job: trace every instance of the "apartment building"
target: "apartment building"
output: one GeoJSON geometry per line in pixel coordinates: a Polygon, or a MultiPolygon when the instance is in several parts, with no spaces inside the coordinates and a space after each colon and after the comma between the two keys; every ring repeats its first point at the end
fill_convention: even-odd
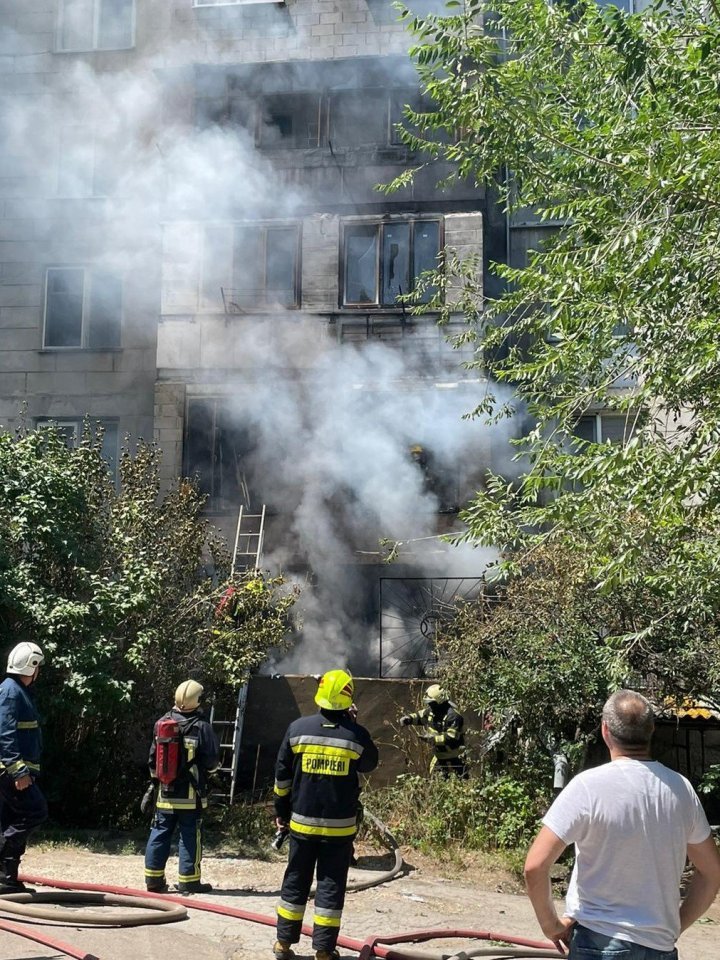
{"type": "MultiPolygon", "coordinates": [[[[1,0],[0,82],[4,147],[0,145],[0,422],[6,427],[57,421],[73,439],[86,416],[104,426],[107,458],[114,463],[124,439],[154,438],[163,449],[163,481],[168,486],[180,475],[194,476],[208,499],[208,512],[233,543],[240,506],[248,516],[265,513],[262,560],[314,584],[316,600],[307,602],[305,640],[313,650],[363,663],[386,675],[420,675],[428,669],[434,625],[448,603],[482,575],[483,559],[452,556],[436,535],[457,529],[457,510],[482,480],[483,469],[503,461],[507,439],[461,419],[479,403],[486,385],[478,371],[461,366],[472,354],[452,349],[446,336],[464,329],[461,316],[439,329],[434,314],[416,316],[411,308],[434,294],[420,278],[446,246],[461,257],[476,256],[480,283],[489,260],[519,259],[539,228],[531,222],[507,222],[492,196],[470,182],[438,187],[450,169],[412,154],[396,133],[407,107],[421,112],[425,105],[408,51],[411,40],[388,0],[1,0]],[[388,194],[377,190],[410,166],[420,167],[412,185],[388,194]],[[381,539],[402,547],[400,566],[384,566],[381,539]]],[[[443,8],[439,0],[415,0],[409,7],[419,14],[443,8]]],[[[241,561],[250,563],[258,540],[240,540],[241,561]]]]}

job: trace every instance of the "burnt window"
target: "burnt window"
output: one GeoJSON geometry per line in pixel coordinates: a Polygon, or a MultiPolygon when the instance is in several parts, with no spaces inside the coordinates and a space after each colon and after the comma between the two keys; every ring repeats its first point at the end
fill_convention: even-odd
{"type": "MultiPolygon", "coordinates": [[[[344,229],[343,250],[343,304],[349,306],[399,306],[398,298],[412,294],[416,290],[418,277],[423,273],[437,268],[437,260],[440,248],[440,220],[399,220],[373,224],[347,224],[344,229]]],[[[418,292],[417,302],[429,302],[434,290],[428,289],[418,292]]]]}
{"type": "Polygon", "coordinates": [[[258,145],[263,148],[309,148],[318,147],[320,142],[320,121],[321,99],[319,93],[286,93],[265,97],[261,108],[257,136],[258,145]]]}
{"type": "Polygon", "coordinates": [[[135,0],[60,0],[57,39],[57,51],[119,50],[131,48],[134,44],[135,18],[135,0]]]}
{"type": "Polygon", "coordinates": [[[216,398],[193,398],[188,401],[187,410],[183,469],[185,474],[197,483],[200,491],[207,499],[207,507],[215,511],[234,510],[242,503],[249,507],[248,472],[249,462],[255,446],[247,429],[238,424],[227,408],[225,402],[216,398]]]}
{"type": "Polygon", "coordinates": [[[79,348],[102,349],[116,348],[120,346],[121,318],[122,312],[122,285],[120,279],[106,272],[82,267],[54,267],[47,270],[46,281],[45,316],[43,345],[47,348],[79,348]]]}
{"type": "Polygon", "coordinates": [[[328,136],[332,145],[337,147],[356,146],[371,144],[388,144],[390,134],[390,97],[386,90],[354,89],[332,93],[329,99],[329,113],[328,136]]]}
{"type": "Polygon", "coordinates": [[[227,312],[242,312],[248,309],[278,306],[286,308],[294,308],[300,305],[299,261],[300,243],[300,230],[297,224],[258,225],[254,224],[224,224],[205,227],[201,297],[204,306],[224,308],[227,312]]]}

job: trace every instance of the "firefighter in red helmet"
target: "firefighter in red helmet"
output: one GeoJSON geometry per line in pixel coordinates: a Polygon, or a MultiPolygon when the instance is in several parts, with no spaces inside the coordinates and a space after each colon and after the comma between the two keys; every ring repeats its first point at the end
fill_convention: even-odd
{"type": "Polygon", "coordinates": [[[290,830],[289,856],[277,910],[277,940],[273,950],[276,960],[288,960],[294,956],[291,945],[299,941],[303,918],[314,874],[317,869],[317,884],[314,905],[312,944],[318,960],[337,960],[336,947],[354,838],[357,828],[359,793],[358,773],[373,771],[378,764],[378,751],[367,730],[358,724],[352,714],[354,682],[347,670],[333,670],[323,675],[314,698],[320,712],[296,720],[289,726],[277,757],[275,788],[275,809],[278,828],[290,830]]]}
{"type": "Polygon", "coordinates": [[[174,834],[179,828],[179,868],[178,889],[181,894],[206,893],[212,890],[211,884],[201,882],[203,812],[207,806],[207,776],[217,769],[219,762],[219,742],[210,724],[204,717],[199,703],[204,689],[196,680],[186,680],[176,690],[174,708],[156,721],[149,759],[151,777],[158,782],[158,798],[145,856],[145,879],[147,890],[155,892],[168,892],[165,868],[174,834]]]}

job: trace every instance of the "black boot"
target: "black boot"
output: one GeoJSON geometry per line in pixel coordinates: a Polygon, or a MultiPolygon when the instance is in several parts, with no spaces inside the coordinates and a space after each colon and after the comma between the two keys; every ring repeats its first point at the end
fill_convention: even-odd
{"type": "Polygon", "coordinates": [[[2,864],[2,874],[0,874],[0,895],[15,893],[31,893],[35,891],[18,880],[20,857],[12,858],[4,857],[1,862],[2,864]]]}
{"type": "Polygon", "coordinates": [[[204,883],[198,880],[195,881],[181,882],[178,883],[178,890],[182,895],[195,894],[200,894],[209,893],[214,889],[210,883],[204,883]]]}

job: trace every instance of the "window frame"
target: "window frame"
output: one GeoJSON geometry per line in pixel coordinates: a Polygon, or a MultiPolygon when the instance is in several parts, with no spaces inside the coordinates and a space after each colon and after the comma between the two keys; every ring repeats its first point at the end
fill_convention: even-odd
{"type": "Polygon", "coordinates": [[[637,428],[637,415],[631,417],[625,414],[604,410],[585,413],[578,418],[577,425],[583,420],[593,420],[593,439],[589,441],[585,440],[577,434],[573,434],[577,440],[584,443],[592,443],[598,445],[606,443],[618,443],[625,444],[631,439],[634,433],[633,427],[637,428]],[[610,437],[605,436],[603,428],[603,421],[611,419],[624,421],[623,440],[614,440],[610,437]]]}
{"type": "Polygon", "coordinates": [[[113,456],[114,467],[108,463],[113,480],[116,486],[119,478],[120,442],[119,418],[115,417],[93,416],[86,414],[85,416],[73,417],[62,417],[42,416],[34,418],[35,430],[40,429],[45,426],[52,425],[61,429],[72,429],[73,445],[77,444],[82,435],[83,427],[86,420],[94,427],[101,426],[107,437],[107,430],[109,426],[116,427],[116,432],[113,456]]]}
{"type": "Polygon", "coordinates": [[[132,0],[130,32],[131,36],[129,45],[120,47],[98,47],[98,41],[101,7],[104,0],[92,0],[93,6],[93,32],[92,45],[85,47],[62,47],[62,41],[63,25],[66,0],[59,0],[55,38],[54,53],[71,53],[107,52],[133,50],[136,46],[137,10],[137,0],[132,0]]]}
{"type": "Polygon", "coordinates": [[[118,320],[119,334],[119,345],[107,346],[90,345],[89,339],[91,324],[90,308],[92,300],[92,286],[98,273],[90,266],[73,264],[61,265],[53,264],[45,267],[45,286],[43,303],[42,346],[42,351],[89,351],[96,352],[117,351],[122,349],[122,333],[124,325],[124,285],[121,277],[116,277],[121,287],[121,300],[118,320]],[[48,326],[48,302],[50,273],[56,271],[83,271],[83,289],[80,343],[71,345],[55,345],[46,343],[48,326]]]}
{"type": "Polygon", "coordinates": [[[417,223],[434,222],[438,224],[438,255],[443,251],[445,243],[444,217],[440,214],[416,214],[407,216],[396,215],[390,218],[346,218],[342,220],[340,235],[339,264],[339,308],[354,312],[377,311],[399,313],[405,313],[412,304],[398,303],[386,304],[381,301],[384,283],[383,242],[383,231],[386,226],[410,224],[409,256],[411,285],[410,292],[414,292],[418,274],[415,269],[415,231],[417,223]],[[376,284],[377,298],[376,302],[355,303],[346,301],[347,247],[346,241],[350,228],[376,226],[376,284]]]}
{"type": "Polygon", "coordinates": [[[231,285],[226,288],[221,287],[219,298],[211,299],[205,296],[205,276],[207,233],[208,228],[229,227],[232,231],[230,255],[231,267],[231,284],[235,282],[234,272],[236,239],[238,230],[255,230],[259,233],[258,240],[258,255],[262,270],[262,296],[256,303],[250,304],[238,313],[261,313],[270,312],[279,308],[290,311],[300,310],[302,306],[302,220],[289,220],[287,221],[230,221],[205,223],[202,230],[200,268],[198,286],[198,305],[201,312],[216,312],[221,308],[223,313],[228,313],[224,302],[223,289],[240,289],[231,285]],[[293,302],[287,305],[281,305],[274,301],[267,302],[267,235],[269,231],[295,229],[295,256],[293,270],[293,302]]]}

